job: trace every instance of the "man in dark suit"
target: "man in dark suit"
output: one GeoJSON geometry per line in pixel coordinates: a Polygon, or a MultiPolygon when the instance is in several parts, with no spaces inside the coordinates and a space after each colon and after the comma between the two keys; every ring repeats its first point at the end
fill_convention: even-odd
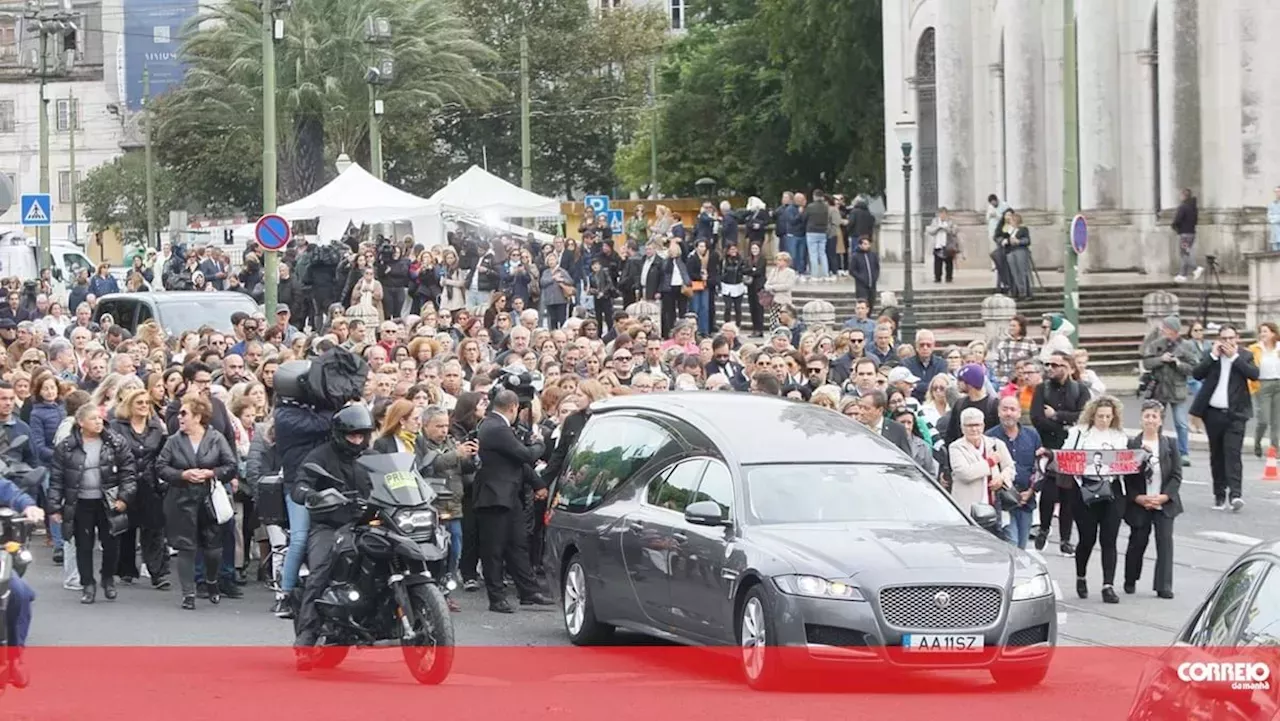
{"type": "Polygon", "coordinates": [[[1203,419],[1209,444],[1215,510],[1225,510],[1229,501],[1232,510],[1237,512],[1243,508],[1242,489],[1242,463],[1241,456],[1246,424],[1254,412],[1247,381],[1259,379],[1259,371],[1253,362],[1251,354],[1240,352],[1238,331],[1232,325],[1223,325],[1211,353],[1204,357],[1192,373],[1203,385],[1192,403],[1189,414],[1203,419]]]}
{"type": "Polygon", "coordinates": [[[526,466],[535,462],[543,455],[544,445],[538,438],[527,445],[518,439],[513,427],[519,413],[519,398],[512,390],[501,390],[494,397],[488,414],[478,427],[477,435],[480,464],[475,480],[475,505],[480,546],[480,556],[491,612],[514,613],[514,608],[506,598],[504,588],[504,571],[510,574],[517,588],[521,605],[549,605],[553,602],[540,591],[530,567],[521,489],[526,477],[535,488],[534,497],[539,500],[547,498],[546,484],[535,474],[526,474],[526,466]]]}
{"type": "Polygon", "coordinates": [[[861,422],[869,428],[896,446],[911,457],[911,447],[909,438],[902,426],[885,417],[887,398],[883,391],[876,389],[861,396],[858,401],[858,405],[861,422]]]}

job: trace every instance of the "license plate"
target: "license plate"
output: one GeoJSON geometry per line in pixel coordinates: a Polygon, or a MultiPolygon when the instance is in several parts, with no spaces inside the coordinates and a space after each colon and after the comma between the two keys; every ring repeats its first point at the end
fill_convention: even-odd
{"type": "Polygon", "coordinates": [[[980,635],[948,635],[926,634],[907,634],[902,637],[902,648],[907,651],[917,652],[981,652],[984,647],[984,637],[980,635]]]}

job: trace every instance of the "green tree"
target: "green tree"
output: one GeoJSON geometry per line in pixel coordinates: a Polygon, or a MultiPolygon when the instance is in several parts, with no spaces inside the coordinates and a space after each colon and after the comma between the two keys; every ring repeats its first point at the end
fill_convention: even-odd
{"type": "Polygon", "coordinates": [[[211,115],[172,113],[166,105],[174,101],[171,96],[157,100],[154,110],[158,116],[169,118],[167,123],[158,123],[152,138],[156,161],[181,180],[178,202],[183,206],[193,208],[215,216],[225,216],[240,212],[256,216],[262,209],[261,133],[245,132],[243,128],[225,123],[211,115]]]}
{"type": "MultiPolygon", "coordinates": [[[[364,77],[376,54],[365,42],[365,21],[373,16],[388,19],[393,35],[386,52],[395,60],[395,80],[379,90],[388,112],[426,122],[444,106],[470,107],[491,100],[498,85],[478,72],[475,65],[491,57],[487,47],[476,41],[451,0],[296,0],[283,15],[285,36],[277,45],[280,180],[281,201],[295,199],[316,190],[331,174],[328,161],[344,150],[366,164],[368,156],[368,87],[364,77]]],[[[203,6],[181,49],[189,68],[184,83],[173,92],[157,121],[163,132],[180,133],[205,123],[226,133],[245,133],[261,139],[262,114],[261,7],[259,0],[231,0],[203,6]]],[[[200,153],[214,163],[217,154],[200,153]]],[[[201,172],[216,172],[202,162],[201,172]]],[[[216,177],[207,185],[217,189],[216,177]]]]}
{"type": "Polygon", "coordinates": [[[871,0],[707,0],[694,4],[688,33],[665,52],[659,78],[660,102],[656,117],[647,117],[632,140],[616,157],[615,169],[627,190],[648,189],[651,124],[657,122],[659,182],[665,195],[694,195],[698,178],[711,176],[722,190],[762,196],[773,203],[782,190],[820,185],[847,190],[877,192],[884,187],[880,2],[871,0]]]}
{"type": "MultiPolygon", "coordinates": [[[[79,206],[87,219],[91,231],[116,230],[128,241],[145,240],[147,221],[145,156],[136,150],[120,156],[91,170],[77,186],[79,206]]],[[[152,169],[157,222],[165,222],[161,214],[176,206],[176,185],[173,175],[161,166],[152,169]]]]}
{"type": "Polygon", "coordinates": [[[496,59],[484,67],[487,73],[501,82],[506,91],[485,110],[460,109],[440,116],[431,129],[435,153],[430,163],[434,171],[415,178],[396,176],[412,189],[417,181],[433,190],[471,165],[487,162],[490,172],[517,183],[520,179],[520,35],[527,30],[530,63],[532,170],[534,189],[543,193],[612,192],[617,185],[613,158],[619,146],[633,135],[645,114],[649,65],[666,40],[666,15],[651,8],[617,8],[601,13],[585,0],[495,0],[468,4],[464,8],[479,38],[496,50],[496,59]]]}

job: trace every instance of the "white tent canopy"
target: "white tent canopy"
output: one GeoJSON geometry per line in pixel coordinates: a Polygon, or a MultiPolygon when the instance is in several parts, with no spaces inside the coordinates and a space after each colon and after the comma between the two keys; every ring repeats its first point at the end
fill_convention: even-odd
{"type": "Polygon", "coordinates": [[[538,195],[499,178],[474,165],[467,171],[431,196],[430,202],[436,205],[459,210],[478,216],[495,219],[512,218],[557,218],[561,216],[560,204],[557,200],[538,195]]]}
{"type": "Polygon", "coordinates": [[[419,226],[419,222],[432,214],[432,203],[379,180],[358,165],[353,163],[335,179],[309,196],[280,207],[276,212],[290,221],[319,218],[318,236],[322,242],[338,239],[350,223],[363,224],[409,220],[413,221],[415,235],[428,230],[419,226]]]}

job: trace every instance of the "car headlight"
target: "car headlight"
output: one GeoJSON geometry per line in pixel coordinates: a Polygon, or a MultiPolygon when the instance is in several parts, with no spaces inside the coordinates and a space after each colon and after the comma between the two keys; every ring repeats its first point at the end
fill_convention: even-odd
{"type": "Polygon", "coordinates": [[[427,509],[410,509],[397,512],[393,518],[397,527],[404,533],[414,533],[415,531],[426,530],[436,525],[437,517],[435,511],[427,509]]]}
{"type": "Polygon", "coordinates": [[[1033,577],[1015,582],[1012,592],[1012,601],[1028,600],[1053,595],[1053,589],[1051,580],[1048,574],[1040,574],[1033,577]]]}
{"type": "Polygon", "coordinates": [[[857,587],[841,581],[834,581],[812,575],[786,575],[773,578],[779,589],[788,594],[817,598],[858,601],[865,600],[861,592],[857,587]]]}

